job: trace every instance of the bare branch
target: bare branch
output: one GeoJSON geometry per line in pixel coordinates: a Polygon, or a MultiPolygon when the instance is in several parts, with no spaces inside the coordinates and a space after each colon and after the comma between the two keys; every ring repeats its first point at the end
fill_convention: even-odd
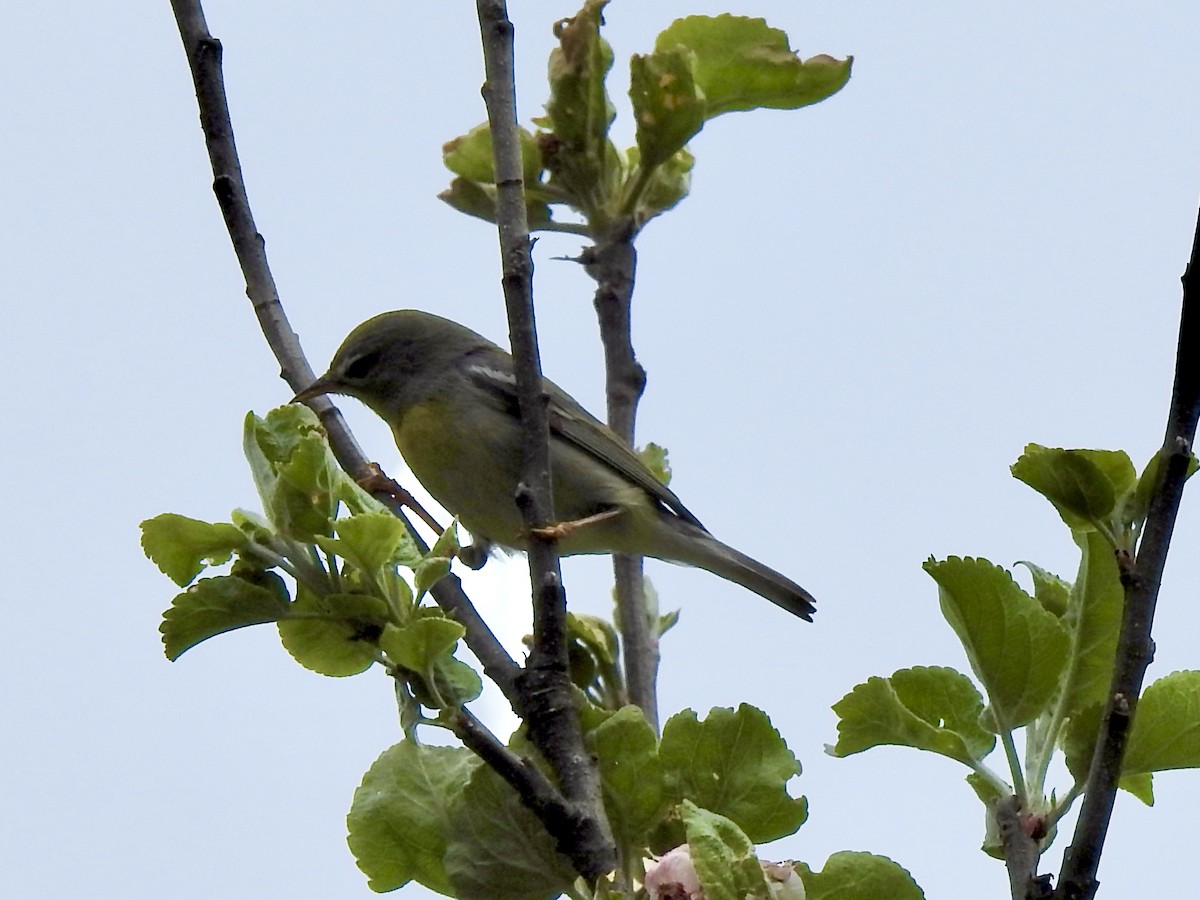
{"type": "Polygon", "coordinates": [[[513,29],[504,0],[476,0],[487,74],[484,91],[492,137],[497,191],[496,213],[503,269],[503,282],[517,382],[517,391],[524,432],[522,481],[517,499],[530,529],[529,558],[534,610],[534,642],[529,661],[518,682],[523,701],[520,713],[530,729],[530,736],[556,774],[565,797],[578,814],[573,827],[568,831],[543,818],[559,847],[584,877],[592,881],[615,869],[616,851],[602,805],[599,775],[584,746],[581,726],[574,706],[568,672],[566,604],[556,546],[533,530],[553,523],[547,398],[543,386],[534,320],[531,247],[526,216],[520,147],[517,129],[513,29]]]}
{"type": "MultiPolygon", "coordinates": [[[[200,0],[172,0],[172,5],[195,86],[201,122],[214,175],[214,190],[246,282],[248,294],[266,339],[282,368],[282,374],[294,392],[310,384],[315,377],[282,307],[266,254],[264,241],[255,224],[242,175],[223,80],[221,43],[209,33],[200,0]]],[[[441,579],[431,592],[440,606],[466,628],[465,642],[516,709],[515,679],[520,670],[478,614],[455,576],[441,579]]],[[[377,470],[367,459],[338,410],[327,399],[312,401],[320,416],[336,458],[346,471],[361,482],[377,470]]],[[[375,494],[400,516],[424,550],[424,545],[408,521],[384,494],[375,494]]]]}
{"type": "MultiPolygon", "coordinates": [[[[631,337],[631,310],[637,258],[633,240],[637,231],[632,220],[626,220],[594,246],[584,251],[580,260],[597,285],[593,301],[599,324],[605,360],[607,417],[609,427],[632,447],[634,442],[637,408],[645,389],[646,372],[636,359],[631,337]]],[[[630,701],[639,707],[657,732],[658,726],[656,682],[660,657],[657,628],[657,610],[647,609],[641,557],[615,556],[613,560],[618,618],[621,634],[626,685],[630,701]]]]}
{"type": "Polygon", "coordinates": [[[1162,575],[1184,487],[1200,409],[1200,221],[1199,217],[1191,257],[1182,279],[1183,297],[1174,386],[1163,447],[1159,455],[1159,482],[1153,494],[1136,559],[1122,565],[1122,581],[1125,588],[1125,603],[1112,684],[1087,780],[1085,794],[1072,843],[1066,854],[1055,894],[1056,900],[1091,900],[1099,885],[1096,875],[1113,807],[1130,729],[1147,668],[1153,654],[1151,631],[1162,575]]]}

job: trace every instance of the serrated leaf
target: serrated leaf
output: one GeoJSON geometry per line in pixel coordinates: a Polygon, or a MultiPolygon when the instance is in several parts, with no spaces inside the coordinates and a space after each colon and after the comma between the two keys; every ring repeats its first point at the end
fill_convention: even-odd
{"type": "Polygon", "coordinates": [[[907,870],[888,858],[868,853],[843,851],[830,855],[821,871],[814,871],[802,864],[796,864],[805,884],[807,900],[911,900],[922,900],[924,894],[907,870]]]}
{"type": "Polygon", "coordinates": [[[402,521],[390,512],[380,511],[353,515],[335,520],[336,539],[318,535],[313,539],[321,548],[346,560],[373,579],[385,569],[394,569],[395,565],[416,566],[421,559],[421,555],[402,521]]]}
{"type": "Polygon", "coordinates": [[[542,825],[522,803],[514,790],[489,768],[481,766],[474,769],[465,787],[454,800],[450,813],[444,864],[455,895],[460,900],[550,900],[565,891],[574,882],[575,874],[569,862],[556,851],[553,840],[542,825]]]}
{"type": "Polygon", "coordinates": [[[456,644],[465,634],[465,628],[459,623],[446,617],[421,617],[403,626],[386,625],[379,640],[379,646],[396,663],[414,672],[425,673],[440,657],[449,656],[453,651],[456,644]]]}
{"type": "Polygon", "coordinates": [[[682,46],[694,53],[694,78],[706,101],[706,117],[711,118],[727,112],[760,108],[795,109],[821,101],[840,90],[850,78],[852,59],[839,60],[823,55],[802,61],[790,47],[788,37],[783,31],[769,27],[763,19],[724,15],[714,16],[691,16],[677,20],[657,37],[655,48],[659,52],[682,46]]]}
{"type": "Polygon", "coordinates": [[[355,795],[347,821],[349,846],[359,867],[368,876],[371,889],[377,892],[391,891],[413,880],[447,896],[453,892],[443,861],[451,826],[450,808],[480,762],[473,752],[460,748],[422,746],[406,740],[388,749],[371,765],[355,795]]]}
{"type": "Polygon", "coordinates": [[[276,621],[288,614],[290,605],[278,590],[252,583],[244,578],[230,575],[203,579],[175,597],[170,608],[164,614],[160,628],[166,656],[173,661],[187,650],[210,637],[246,626],[276,621]]]}
{"type": "Polygon", "coordinates": [[[1163,677],[1147,687],[1138,703],[1121,774],[1126,776],[1175,769],[1200,767],[1200,671],[1178,671],[1163,677]]]}
{"type": "Polygon", "coordinates": [[[1105,521],[1113,511],[1119,496],[1111,474],[1115,468],[1110,458],[1100,455],[1102,451],[1071,450],[1044,447],[1033,443],[1027,445],[1021,457],[1011,467],[1012,475],[1051,501],[1068,526],[1074,530],[1084,529],[1105,521]]]}
{"type": "Polygon", "coordinates": [[[141,545],[146,555],[166,575],[180,587],[186,587],[207,565],[220,565],[228,561],[234,552],[247,546],[247,537],[234,525],[223,523],[209,523],[176,514],[166,513],[141,522],[141,545]]]}
{"type": "Polygon", "coordinates": [[[646,55],[632,55],[630,64],[631,74],[630,95],[636,127],[636,138],[642,164],[649,168],[657,167],[675,155],[701,128],[705,118],[705,101],[693,78],[692,52],[682,47],[674,47],[646,55]]]}
{"type": "Polygon", "coordinates": [[[1016,728],[1033,720],[1044,710],[1058,686],[1070,643],[1064,625],[1018,586],[1007,571],[983,559],[951,557],[942,562],[928,561],[923,566],[938,584],[941,610],[963,645],[973,670],[983,685],[991,705],[990,709],[1003,728],[1016,728]]]}
{"type": "Polygon", "coordinates": [[[302,588],[291,608],[291,617],[278,623],[280,638],[286,650],[298,663],[314,672],[333,677],[343,677],[362,673],[375,662],[378,654],[377,641],[390,617],[386,602],[373,596],[342,594],[321,597],[302,588]]]}
{"type": "Polygon", "coordinates": [[[1021,560],[1016,564],[1026,567],[1031,574],[1034,585],[1034,596],[1046,610],[1061,618],[1068,608],[1072,585],[1063,579],[1047,570],[1028,561],[1021,560]]]}
{"type": "Polygon", "coordinates": [[[908,746],[941,754],[965,763],[983,759],[995,746],[995,737],[979,726],[979,717],[983,710],[983,701],[975,687],[965,675],[948,668],[921,667],[898,671],[888,679],[874,677],[856,687],[832,707],[839,717],[837,743],[831,752],[836,756],[843,757],[883,744],[908,746]]]}
{"type": "Polygon", "coordinates": [[[658,754],[658,742],[653,730],[638,707],[625,706],[586,734],[587,747],[596,759],[601,779],[605,807],[619,846],[630,849],[644,847],[648,833],[666,813],[669,805],[666,797],[662,767],[658,754]]]}
{"type": "Polygon", "coordinates": [[[1081,563],[1064,621],[1072,640],[1069,662],[1064,678],[1063,710],[1067,717],[1104,700],[1110,687],[1124,601],[1124,593],[1112,549],[1105,538],[1095,531],[1075,535],[1081,550],[1081,563]]]}
{"type": "Polygon", "coordinates": [[[686,710],[670,718],[664,726],[659,753],[672,800],[688,799],[708,810],[732,819],[755,843],[763,843],[794,833],[807,818],[807,799],[790,797],[785,787],[790,778],[801,773],[801,765],[762,711],[743,703],[738,709],[713,708],[706,719],[699,722],[694,711],[686,710]]]}
{"type": "Polygon", "coordinates": [[[731,820],[684,799],[679,810],[685,829],[690,856],[702,888],[705,900],[748,900],[752,898],[769,898],[770,889],[751,841],[731,820]]]}

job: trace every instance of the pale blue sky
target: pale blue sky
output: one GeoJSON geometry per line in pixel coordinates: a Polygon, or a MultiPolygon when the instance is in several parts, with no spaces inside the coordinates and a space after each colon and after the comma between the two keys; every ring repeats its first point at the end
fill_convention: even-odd
{"type": "MultiPolygon", "coordinates": [[[[873,850],[905,864],[932,898],[1007,896],[1003,866],[977,852],[984,816],[952,762],[891,748],[838,762],[821,753],[836,737],[831,705],[859,681],[917,663],[967,667],[919,564],[931,554],[1034,560],[1071,578],[1075,549],[1051,508],[1006,472],[1026,443],[1127,449],[1140,466],[1159,444],[1168,396],[1182,274],[1200,197],[1200,11],[1194,3],[951,3],[615,0],[606,17],[618,60],[647,49],[672,18],[692,12],[762,14],[805,54],[856,55],[854,76],[843,93],[814,109],[722,117],[697,138],[694,194],[642,236],[634,340],[651,377],[639,433],[670,448],[678,493],[718,536],[792,575],[820,598],[818,621],[810,627],[704,572],[650,564],[665,605],[683,607],[681,626],[667,638],[662,711],[752,702],[767,710],[803,763],[811,822],[768,852],[820,864],[835,849],[873,850]]],[[[0,291],[7,321],[0,338],[12,395],[5,443],[8,573],[2,580],[8,647],[0,657],[6,744],[0,776],[3,893],[12,897],[345,898],[371,895],[345,847],[343,818],[362,772],[399,735],[389,685],[380,674],[325,680],[293,665],[269,628],[247,629],[165,662],[155,629],[175,590],[139,552],[137,522],[164,510],[218,520],[257,501],[239,449],[241,418],[290,396],[258,332],[214,200],[189,77],[167,0],[122,4],[12,4],[0,68],[6,136],[0,142],[0,291]]],[[[494,232],[440,204],[440,144],[483,120],[474,4],[210,2],[207,18],[226,49],[226,76],[250,195],[287,309],[318,370],[352,325],[383,309],[421,306],[504,340],[494,232]]],[[[1200,774],[1160,776],[1155,810],[1122,795],[1101,875],[1101,897],[1182,896],[1195,885],[1190,871],[1200,774]]],[[[561,256],[578,253],[578,239],[548,236],[537,244],[537,297],[546,372],[595,410],[603,397],[588,280],[561,256]]],[[[1153,677],[1199,665],[1200,498],[1187,497],[1161,599],[1153,677]]],[[[573,13],[572,3],[516,3],[522,116],[539,113],[552,20],[573,13]]],[[[527,602],[514,567],[470,586],[517,651],[527,602]]],[[[571,602],[597,613],[607,608],[606,563],[587,559],[566,567],[571,602]]],[[[394,467],[390,438],[362,409],[348,409],[371,456],[394,467]]],[[[613,84],[622,138],[631,136],[619,61],[613,84]]]]}

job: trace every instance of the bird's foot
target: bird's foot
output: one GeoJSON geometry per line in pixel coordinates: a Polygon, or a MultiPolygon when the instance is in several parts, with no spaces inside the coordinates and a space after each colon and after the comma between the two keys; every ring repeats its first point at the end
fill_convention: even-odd
{"type": "Polygon", "coordinates": [[[555,523],[544,527],[531,529],[531,533],[535,536],[547,540],[559,541],[567,538],[582,528],[613,518],[621,514],[622,510],[618,508],[611,508],[589,516],[579,519],[555,523]]]}

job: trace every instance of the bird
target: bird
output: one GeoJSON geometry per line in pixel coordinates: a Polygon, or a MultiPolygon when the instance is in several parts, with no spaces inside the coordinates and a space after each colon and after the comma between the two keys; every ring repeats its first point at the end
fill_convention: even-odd
{"type": "MultiPolygon", "coordinates": [[[[420,310],[406,309],[382,313],[357,326],[342,342],[327,371],[292,399],[300,403],[327,394],[346,395],[362,402],[388,424],[407,466],[423,487],[479,541],[517,551],[527,549],[529,532],[515,498],[521,478],[523,434],[517,399],[514,361],[508,352],[460,323],[420,310]]],[[[789,578],[715,538],[624,441],[551,380],[542,379],[548,405],[551,471],[558,554],[627,554],[698,567],[752,591],[801,619],[811,621],[816,605],[811,594],[789,578]]]]}

